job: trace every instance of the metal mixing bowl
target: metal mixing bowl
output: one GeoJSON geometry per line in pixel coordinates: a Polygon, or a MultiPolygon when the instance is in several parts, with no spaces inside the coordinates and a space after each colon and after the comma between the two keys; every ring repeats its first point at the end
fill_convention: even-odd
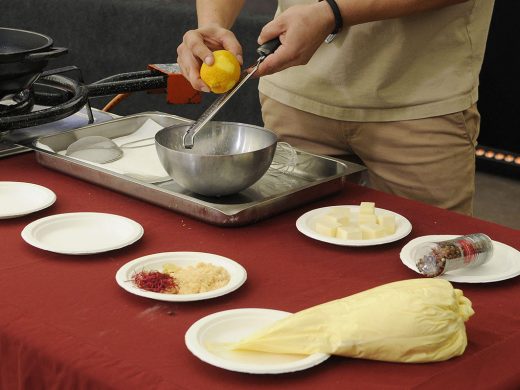
{"type": "Polygon", "coordinates": [[[192,149],[185,149],[183,145],[183,136],[190,125],[182,125],[165,128],[159,131],[155,137],[155,144],[159,158],[163,166],[172,179],[185,188],[193,192],[207,196],[223,196],[237,193],[252,185],[262,177],[269,167],[273,159],[276,148],[277,138],[275,133],[262,127],[239,123],[213,121],[204,126],[196,135],[192,149]]]}

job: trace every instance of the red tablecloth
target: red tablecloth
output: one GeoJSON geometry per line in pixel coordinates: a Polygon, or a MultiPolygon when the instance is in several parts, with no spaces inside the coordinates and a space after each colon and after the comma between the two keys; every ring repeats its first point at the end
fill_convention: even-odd
{"type": "Polygon", "coordinates": [[[484,232],[496,240],[520,249],[519,231],[350,184],[339,194],[249,226],[234,228],[216,227],[40,166],[32,153],[3,158],[0,162],[0,180],[33,182],[52,189],[57,195],[57,202],[48,209],[23,217],[0,220],[0,384],[3,389],[25,388],[170,389],[292,388],[297,389],[335,388],[370,389],[393,388],[454,388],[458,389],[519,388],[520,377],[520,278],[490,284],[456,284],[473,303],[476,314],[466,323],[469,343],[464,355],[445,362],[428,364],[401,364],[333,357],[317,367],[296,373],[279,375],[249,375],[223,370],[204,363],[190,353],[184,345],[184,334],[191,324],[206,315],[228,309],[253,307],[277,309],[293,312],[389,282],[419,277],[400,262],[399,251],[410,238],[430,234],[462,234],[484,232]],[[165,303],[131,295],[115,284],[115,273],[124,263],[141,256],[166,251],[200,251],[218,254],[236,260],[248,270],[248,281],[235,292],[212,300],[182,303],[165,303]],[[141,241],[122,249],[96,255],[68,256],[39,250],[24,242],[19,234],[27,224],[43,216],[80,211],[115,213],[136,220],[146,231],[141,241]],[[361,201],[375,201],[376,206],[397,212],[412,221],[413,231],[406,239],[382,246],[359,248],[335,246],[310,239],[296,230],[295,221],[303,212],[328,205],[357,204],[361,201]]]}

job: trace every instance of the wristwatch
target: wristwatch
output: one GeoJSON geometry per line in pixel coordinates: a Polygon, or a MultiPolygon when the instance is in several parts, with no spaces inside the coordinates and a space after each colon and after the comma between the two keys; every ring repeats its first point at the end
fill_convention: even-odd
{"type": "MultiPolygon", "coordinates": [[[[339,32],[343,26],[343,21],[340,10],[335,0],[326,0],[333,12],[335,20],[335,26],[333,31],[326,37],[325,42],[326,43],[331,43],[335,37],[339,32]]],[[[318,1],[322,1],[324,0],[320,0],[318,1]]]]}

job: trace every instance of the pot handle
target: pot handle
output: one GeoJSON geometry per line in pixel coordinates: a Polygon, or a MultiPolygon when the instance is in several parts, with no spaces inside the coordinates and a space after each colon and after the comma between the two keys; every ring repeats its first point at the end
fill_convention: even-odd
{"type": "Polygon", "coordinates": [[[65,54],[69,51],[68,50],[67,48],[59,47],[53,47],[49,49],[52,51],[43,52],[39,52],[27,54],[24,58],[23,61],[32,62],[42,61],[51,58],[57,57],[61,55],[65,54]]]}

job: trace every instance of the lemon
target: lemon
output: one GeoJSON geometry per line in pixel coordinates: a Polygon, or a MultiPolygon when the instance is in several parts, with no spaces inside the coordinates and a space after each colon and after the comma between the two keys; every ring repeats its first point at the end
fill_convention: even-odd
{"type": "Polygon", "coordinates": [[[224,93],[234,87],[240,78],[241,68],[239,63],[235,56],[230,52],[226,50],[218,50],[213,52],[214,57],[214,61],[213,65],[202,64],[200,71],[200,77],[209,87],[212,92],[219,94],[224,93]]]}

